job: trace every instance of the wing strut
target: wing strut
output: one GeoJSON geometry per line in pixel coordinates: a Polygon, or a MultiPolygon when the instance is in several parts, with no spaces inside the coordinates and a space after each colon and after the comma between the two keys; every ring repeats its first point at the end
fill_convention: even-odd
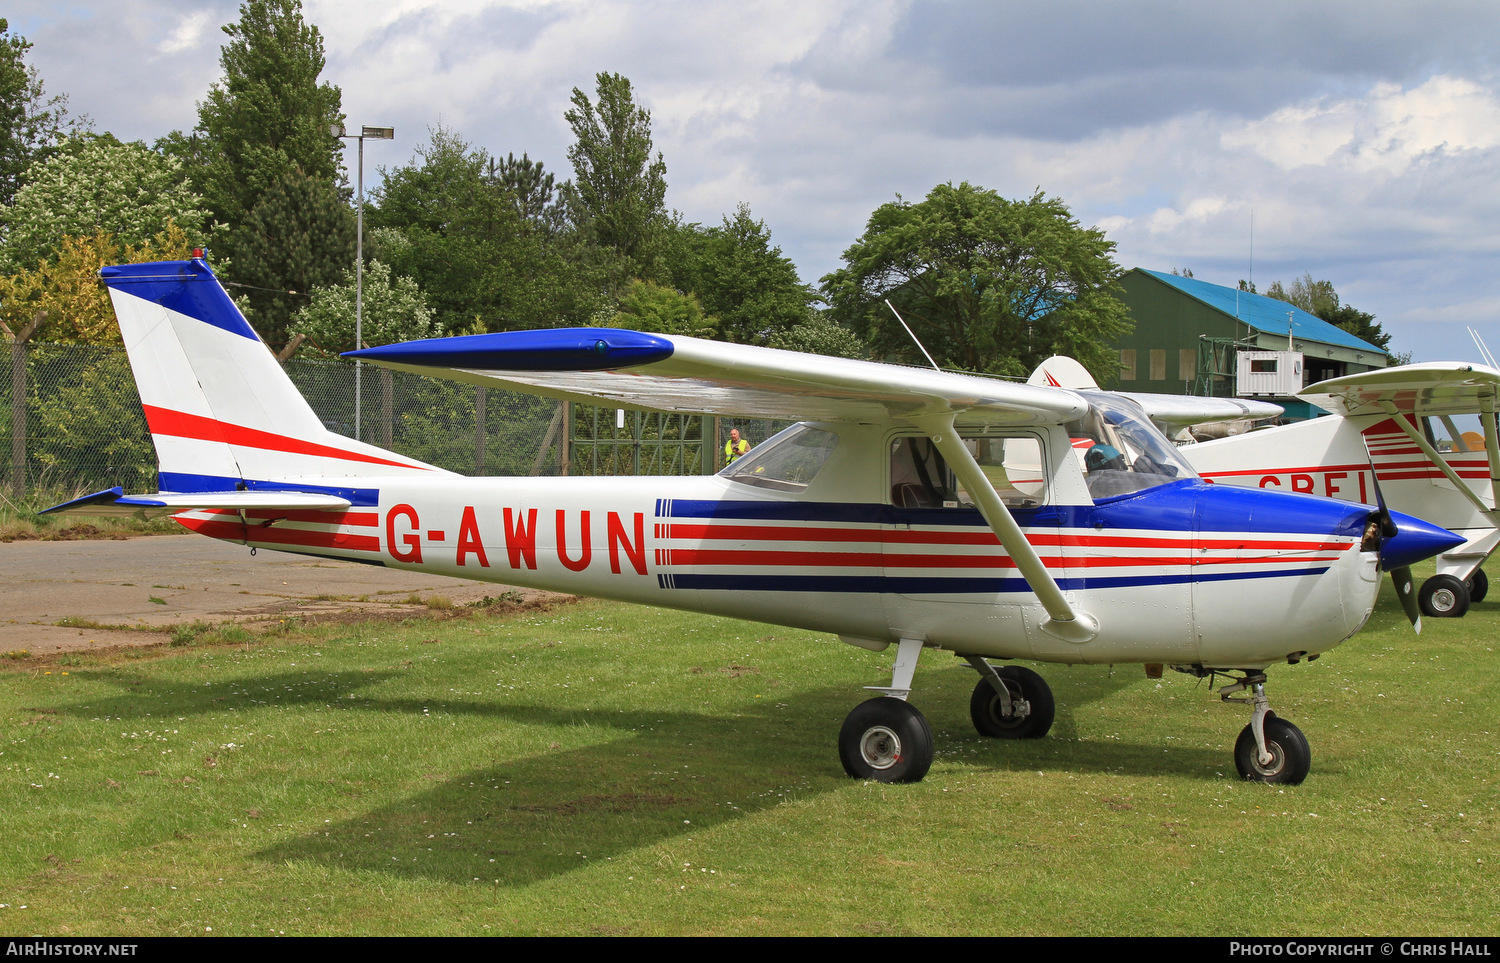
{"type": "Polygon", "coordinates": [[[1497,424],[1495,397],[1491,394],[1481,399],[1480,406],[1491,486],[1492,499],[1496,507],[1500,509],[1500,447],[1497,447],[1497,432],[1500,428],[1497,424]]]}
{"type": "Polygon", "coordinates": [[[1086,613],[1074,610],[976,461],[956,432],[953,413],[912,420],[928,435],[974,500],[977,507],[1050,617],[1040,626],[1045,632],[1070,642],[1081,643],[1093,639],[1098,631],[1098,621],[1086,613]]]}
{"type": "MultiPolygon", "coordinates": [[[[1382,401],[1380,405],[1393,419],[1396,424],[1457,489],[1466,498],[1484,515],[1491,516],[1495,509],[1487,504],[1464,482],[1441,455],[1414,427],[1391,401],[1382,401]]],[[[1486,424],[1486,447],[1490,453],[1492,488],[1495,482],[1496,447],[1494,435],[1489,424],[1486,424]]]]}

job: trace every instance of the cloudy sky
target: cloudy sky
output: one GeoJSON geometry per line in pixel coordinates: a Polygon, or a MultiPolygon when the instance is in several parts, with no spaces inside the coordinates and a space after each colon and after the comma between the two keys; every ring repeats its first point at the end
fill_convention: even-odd
{"type": "MultiPolygon", "coordinates": [[[[367,168],[405,163],[439,123],[493,153],[526,152],[565,177],[570,134],[562,116],[574,86],[591,92],[597,71],[627,75],[652,115],[655,140],[668,165],[668,206],[710,225],[745,201],[811,283],[834,268],[875,207],[897,196],[918,200],[937,183],[967,181],[1019,198],[1039,189],[1065,199],[1081,222],[1107,230],[1123,267],[1190,268],[1198,278],[1228,285],[1250,276],[1260,288],[1309,273],[1332,281],[1346,302],[1373,313],[1416,360],[1479,360],[1465,326],[1473,326],[1500,353],[1500,5],[1490,0],[1223,3],[1104,0],[799,0],[792,2],[673,0],[393,0],[385,4],[304,0],[306,16],[325,36],[328,80],[341,87],[350,124],[394,125],[398,140],[368,145],[367,168]]],[[[195,125],[197,102],[219,75],[220,26],[238,18],[235,0],[11,1],[0,14],[35,45],[30,55],[52,93],[68,93],[72,110],[122,138],[146,140],[195,125]]]]}

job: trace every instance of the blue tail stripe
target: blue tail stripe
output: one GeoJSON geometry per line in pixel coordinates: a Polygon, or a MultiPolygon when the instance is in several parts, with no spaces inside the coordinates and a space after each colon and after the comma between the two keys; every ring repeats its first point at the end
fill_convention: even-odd
{"type": "Polygon", "coordinates": [[[206,263],[199,258],[188,261],[153,262],[108,266],[101,269],[100,276],[107,285],[256,342],[260,339],[225,292],[206,263]]]}

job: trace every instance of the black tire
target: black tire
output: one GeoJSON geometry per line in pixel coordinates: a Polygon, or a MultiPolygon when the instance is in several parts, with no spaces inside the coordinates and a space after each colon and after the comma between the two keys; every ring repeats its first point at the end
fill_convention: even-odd
{"type": "Polygon", "coordinates": [[[1464,583],[1469,592],[1470,604],[1483,601],[1487,594],[1488,582],[1486,575],[1481,568],[1476,568],[1464,583]]]}
{"type": "Polygon", "coordinates": [[[1022,718],[1007,718],[1001,715],[1001,701],[988,679],[981,678],[971,697],[970,709],[972,722],[979,734],[987,737],[1011,739],[1032,739],[1044,737],[1053,723],[1055,716],[1055,701],[1050,688],[1042,677],[1032,670],[1019,666],[1004,666],[996,670],[1013,698],[1019,697],[1031,703],[1030,713],[1022,718]]]}
{"type": "Polygon", "coordinates": [[[1467,612],[1470,602],[1470,595],[1463,582],[1455,577],[1441,574],[1427,579],[1418,591],[1418,599],[1421,610],[1425,615],[1435,618],[1460,618],[1467,612]]]}
{"type": "Polygon", "coordinates": [[[889,697],[877,697],[860,704],[846,718],[839,735],[840,759],[847,774],[858,779],[871,779],[885,783],[918,782],[925,776],[934,758],[934,742],[930,726],[922,713],[904,701],[889,697]]]}
{"type": "Polygon", "coordinates": [[[1252,729],[1247,725],[1240,734],[1235,745],[1235,763],[1240,776],[1247,780],[1282,785],[1298,785],[1305,779],[1310,769],[1311,755],[1306,738],[1296,726],[1269,713],[1264,720],[1264,733],[1267,749],[1274,757],[1268,765],[1261,766],[1252,729]]]}

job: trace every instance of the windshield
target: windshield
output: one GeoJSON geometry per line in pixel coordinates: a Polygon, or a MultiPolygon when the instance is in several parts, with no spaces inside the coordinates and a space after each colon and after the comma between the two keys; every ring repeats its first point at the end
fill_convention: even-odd
{"type": "Polygon", "coordinates": [[[1136,403],[1120,396],[1105,392],[1078,391],[1092,406],[1083,418],[1067,426],[1075,452],[1082,462],[1090,493],[1096,500],[1132,493],[1178,480],[1198,477],[1136,403]]]}
{"type": "Polygon", "coordinates": [[[838,443],[837,434],[805,424],[797,424],[777,434],[721,470],[720,475],[733,481],[781,491],[800,492],[810,484],[838,443]]]}

